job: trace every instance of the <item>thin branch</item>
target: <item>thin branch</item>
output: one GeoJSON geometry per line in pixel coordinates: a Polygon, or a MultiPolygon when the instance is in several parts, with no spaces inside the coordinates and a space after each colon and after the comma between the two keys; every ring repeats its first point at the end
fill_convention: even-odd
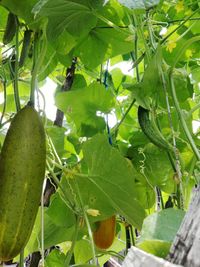
{"type": "MultiPolygon", "coordinates": [[[[184,18],[180,19],[172,20],[160,22],[152,22],[152,25],[155,26],[160,26],[165,25],[174,24],[178,22],[183,22],[186,20],[184,18]]],[[[115,27],[109,26],[97,26],[93,29],[115,29],[115,27]]],[[[186,21],[200,21],[200,17],[195,17],[197,18],[190,18],[186,21]]],[[[130,26],[128,25],[119,25],[117,27],[122,29],[126,29],[130,26]]],[[[144,26],[147,26],[147,24],[144,24],[144,26]]]]}
{"type": "Polygon", "coordinates": [[[136,100],[134,98],[133,100],[127,109],[119,123],[118,123],[114,129],[115,133],[116,132],[125,119],[127,115],[133,106],[136,100]]]}
{"type": "MultiPolygon", "coordinates": [[[[72,63],[70,67],[66,69],[66,75],[64,83],[61,89],[61,92],[65,92],[70,90],[72,86],[74,78],[75,71],[77,60],[76,56],[72,61],[72,63]]],[[[54,125],[59,126],[57,127],[62,127],[64,117],[64,113],[61,110],[57,109],[56,114],[56,119],[55,117],[54,125]]]]}
{"type": "Polygon", "coordinates": [[[180,28],[188,21],[198,12],[199,12],[200,8],[199,8],[192,13],[192,14],[182,21],[180,25],[177,27],[164,38],[161,42],[162,45],[173,33],[174,33],[180,28]]]}

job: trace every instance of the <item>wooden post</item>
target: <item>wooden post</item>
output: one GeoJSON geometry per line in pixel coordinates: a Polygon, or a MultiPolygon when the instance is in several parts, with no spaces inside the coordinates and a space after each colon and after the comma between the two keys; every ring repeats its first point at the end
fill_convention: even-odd
{"type": "Polygon", "coordinates": [[[131,247],[122,265],[122,267],[183,267],[180,265],[176,265],[165,260],[143,251],[135,247],[131,247]]]}
{"type": "Polygon", "coordinates": [[[170,252],[167,258],[169,261],[177,264],[181,264],[185,267],[200,267],[200,185],[193,191],[193,197],[188,210],[184,218],[179,230],[171,247],[170,252]]]}

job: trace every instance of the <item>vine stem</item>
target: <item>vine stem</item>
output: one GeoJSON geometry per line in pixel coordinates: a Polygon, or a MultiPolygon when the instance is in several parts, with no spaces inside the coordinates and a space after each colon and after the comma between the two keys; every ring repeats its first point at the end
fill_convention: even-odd
{"type": "Polygon", "coordinates": [[[19,64],[18,59],[19,61],[19,38],[18,36],[19,32],[19,28],[18,21],[15,22],[17,26],[16,27],[16,34],[15,41],[16,39],[15,52],[15,63],[14,80],[14,95],[16,108],[17,112],[21,109],[20,104],[19,92],[18,83],[18,79],[19,73],[18,75],[19,64]]]}
{"type": "Polygon", "coordinates": [[[38,53],[39,47],[39,38],[37,34],[35,34],[34,45],[34,54],[32,73],[31,84],[30,101],[32,106],[34,106],[35,100],[35,96],[34,98],[36,87],[37,89],[37,79],[38,73],[42,63],[43,63],[44,58],[46,53],[46,35],[45,37],[43,33],[42,47],[40,53],[38,53]]]}
{"type": "Polygon", "coordinates": [[[2,113],[0,119],[0,129],[3,125],[2,123],[6,109],[7,100],[6,87],[6,81],[4,78],[2,82],[3,83],[3,87],[4,101],[2,113]]]}
{"type": "Polygon", "coordinates": [[[175,60],[171,68],[171,74],[173,70],[173,67],[174,69],[176,65],[183,55],[185,51],[189,46],[195,42],[200,41],[200,36],[196,36],[190,39],[185,43],[183,45],[179,50],[177,53],[175,60]]]}
{"type": "Polygon", "coordinates": [[[169,75],[170,87],[174,103],[176,109],[182,126],[186,136],[193,151],[199,162],[200,160],[200,154],[198,149],[195,143],[189,130],[183,114],[178,101],[175,88],[173,77],[173,71],[176,65],[180,59],[187,48],[188,47],[195,42],[200,41],[200,36],[196,36],[187,41],[181,48],[178,52],[175,60],[170,70],[169,75]]]}
{"type": "Polygon", "coordinates": [[[64,263],[64,267],[69,267],[70,262],[73,254],[74,249],[78,234],[79,226],[79,220],[80,220],[79,216],[76,216],[76,220],[75,229],[73,237],[72,244],[69,251],[68,252],[64,263]]]}
{"type": "Polygon", "coordinates": [[[51,174],[54,181],[59,188],[60,189],[62,198],[66,206],[74,213],[75,211],[73,207],[72,207],[70,203],[67,202],[69,198],[68,199],[68,195],[65,189],[61,184],[59,180],[55,174],[54,173],[51,167],[50,166],[49,162],[47,160],[47,167],[50,173],[51,174]]]}
{"type": "Polygon", "coordinates": [[[116,132],[125,119],[127,115],[133,106],[136,100],[134,98],[133,100],[127,109],[123,116],[119,122],[114,128],[114,132],[116,132]]]}
{"type": "Polygon", "coordinates": [[[188,117],[192,116],[193,113],[200,108],[200,104],[199,102],[196,106],[191,109],[188,113],[188,117]]]}
{"type": "Polygon", "coordinates": [[[135,15],[134,13],[134,19],[137,29],[138,36],[140,37],[143,42],[145,47],[145,51],[146,51],[145,53],[147,57],[147,62],[149,63],[151,59],[151,53],[147,43],[146,38],[145,38],[142,24],[141,17],[140,15],[135,15]]]}
{"type": "Polygon", "coordinates": [[[199,8],[196,10],[184,20],[183,20],[179,26],[177,27],[164,38],[161,42],[162,45],[173,33],[174,33],[180,28],[188,21],[192,18],[190,17],[193,17],[198,11],[199,13],[200,8],[199,8]]]}
{"type": "Polygon", "coordinates": [[[24,249],[22,249],[20,253],[20,256],[19,267],[24,267],[24,249]]]}
{"type": "Polygon", "coordinates": [[[146,12],[147,22],[147,26],[149,34],[151,45],[154,51],[156,50],[157,45],[154,38],[153,34],[153,30],[151,22],[150,15],[149,11],[146,12]]]}
{"type": "Polygon", "coordinates": [[[92,253],[93,255],[92,262],[95,266],[96,262],[96,257],[95,246],[93,238],[93,236],[89,220],[85,210],[83,201],[81,195],[79,188],[79,187],[76,180],[75,181],[75,186],[80,202],[80,204],[83,214],[87,227],[89,236],[91,243],[92,253]]]}
{"type": "MultiPolygon", "coordinates": [[[[180,19],[165,21],[166,22],[151,20],[152,27],[153,26],[168,26],[169,24],[173,24],[179,22],[183,22],[186,20],[183,18],[181,19],[180,19]]],[[[112,29],[115,27],[109,26],[96,26],[95,29],[112,29]]],[[[126,29],[129,28],[129,25],[118,25],[116,26],[122,29],[126,29]]],[[[189,21],[199,21],[200,19],[200,17],[194,17],[196,18],[191,18],[187,20],[189,21]]],[[[144,24],[145,26],[147,25],[145,24],[144,24]]]]}
{"type": "Polygon", "coordinates": [[[174,103],[182,126],[186,136],[189,142],[192,149],[198,160],[199,162],[200,160],[200,154],[198,149],[191,135],[183,115],[180,107],[179,104],[176,94],[174,82],[173,77],[171,72],[169,77],[170,79],[170,86],[173,98],[174,103]]]}
{"type": "Polygon", "coordinates": [[[42,191],[41,200],[41,255],[42,267],[46,266],[45,265],[44,252],[45,252],[44,247],[44,195],[42,191]]]}
{"type": "Polygon", "coordinates": [[[125,31],[126,27],[124,29],[124,27],[122,28],[115,24],[111,21],[106,18],[100,14],[99,14],[94,10],[93,9],[93,14],[99,19],[104,22],[111,27],[117,31],[121,33],[125,34],[125,33],[130,35],[131,32],[126,30],[125,31]]]}
{"type": "Polygon", "coordinates": [[[167,107],[168,118],[170,127],[172,133],[173,147],[175,158],[175,166],[170,152],[168,152],[168,156],[173,168],[175,167],[175,171],[177,172],[178,178],[180,182],[180,192],[179,197],[180,195],[179,203],[180,203],[179,207],[180,209],[184,209],[184,198],[182,182],[182,175],[181,171],[180,156],[179,158],[177,147],[175,135],[172,118],[170,105],[169,102],[169,95],[168,95],[166,82],[164,74],[162,67],[160,64],[157,64],[158,66],[159,73],[161,77],[162,86],[165,96],[166,103],[167,107]]]}

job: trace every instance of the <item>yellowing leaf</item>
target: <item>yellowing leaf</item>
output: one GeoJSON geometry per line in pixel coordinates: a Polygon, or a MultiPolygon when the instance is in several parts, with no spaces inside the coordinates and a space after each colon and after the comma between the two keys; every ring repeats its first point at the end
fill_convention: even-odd
{"type": "Polygon", "coordinates": [[[173,50],[176,46],[176,42],[172,41],[168,41],[166,46],[166,50],[170,52],[171,54],[173,50]]]}

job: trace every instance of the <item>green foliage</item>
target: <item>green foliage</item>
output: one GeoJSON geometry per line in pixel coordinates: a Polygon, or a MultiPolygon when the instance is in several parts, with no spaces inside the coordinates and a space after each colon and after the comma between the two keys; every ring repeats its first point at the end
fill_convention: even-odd
{"type": "Polygon", "coordinates": [[[84,35],[88,33],[96,24],[97,20],[93,14],[89,1],[82,1],[78,0],[74,1],[68,1],[60,0],[55,2],[51,0],[46,3],[38,10],[35,9],[37,16],[43,16],[48,17],[47,35],[50,40],[52,40],[59,36],[64,30],[75,36],[80,35],[84,35]],[[83,21],[87,21],[87,24],[83,23],[83,21]]]}
{"type": "Polygon", "coordinates": [[[98,132],[102,132],[105,128],[105,123],[104,119],[102,115],[109,113],[114,103],[114,100],[111,92],[105,90],[104,86],[95,82],[86,87],[78,89],[73,91],[57,93],[56,98],[56,103],[57,107],[65,113],[72,118],[77,128],[77,130],[80,136],[91,136],[98,132]]]}
{"type": "Polygon", "coordinates": [[[64,266],[65,258],[65,257],[64,253],[61,252],[57,250],[53,250],[47,257],[45,260],[45,266],[48,267],[54,267],[52,266],[60,267],[64,266]]]}
{"type": "Polygon", "coordinates": [[[148,252],[163,258],[166,257],[167,254],[169,250],[171,243],[173,240],[180,226],[182,220],[185,214],[185,212],[181,210],[177,210],[170,208],[165,210],[149,215],[144,221],[141,234],[141,237],[139,238],[137,246],[143,249],[148,252]]]}
{"type": "MultiPolygon", "coordinates": [[[[91,184],[98,189],[100,192],[99,196],[100,198],[96,205],[101,205],[105,201],[107,205],[111,204],[115,210],[117,212],[126,217],[128,221],[136,226],[140,229],[141,228],[141,224],[145,216],[144,210],[140,204],[137,199],[137,192],[136,187],[134,183],[134,171],[132,166],[127,160],[122,157],[118,151],[110,146],[105,136],[97,135],[87,142],[83,148],[83,153],[88,169],[88,178],[91,184]],[[133,185],[127,188],[127,184],[133,185]]],[[[83,192],[87,194],[86,190],[83,192]]],[[[90,191],[90,188],[87,190],[90,191]]],[[[80,182],[82,182],[82,178],[80,182]]],[[[101,208],[100,211],[101,214],[101,208]]]]}
{"type": "Polygon", "coordinates": [[[199,60],[200,55],[199,42],[200,38],[199,21],[200,14],[198,1],[120,0],[29,0],[0,0],[0,133],[1,149],[10,122],[16,110],[17,100],[23,107],[35,94],[35,106],[43,119],[47,137],[47,158],[46,177],[52,181],[55,191],[49,200],[50,205],[39,211],[31,237],[25,249],[25,256],[35,251],[57,245],[62,249],[52,251],[45,259],[45,266],[94,266],[88,262],[98,256],[99,264],[103,265],[110,255],[120,257],[119,252],[125,248],[125,240],[124,221],[141,230],[141,238],[134,237],[139,248],[164,258],[176,233],[190,200],[192,188],[199,180],[200,143],[199,138],[200,97],[199,90],[200,75],[199,60]],[[109,251],[99,251],[92,245],[91,234],[96,222],[104,219],[115,214],[121,228],[117,230],[115,240],[109,251]],[[154,140],[155,131],[151,132],[152,139],[145,135],[144,129],[150,130],[146,120],[141,128],[137,111],[140,105],[149,111],[149,122],[153,123],[153,128],[170,146],[170,151],[159,148],[154,140]],[[17,16],[19,23],[13,38],[5,45],[3,39],[9,12],[17,16]],[[31,30],[30,42],[27,48],[25,61],[19,66],[20,56],[23,51],[24,33],[31,30]],[[50,102],[48,95],[55,83],[56,90],[54,96],[55,108],[49,114],[50,102]],[[163,210],[168,197],[171,197],[174,209],[163,210]],[[158,203],[162,210],[155,213],[158,203]],[[44,216],[44,230],[40,222],[44,216]],[[162,192],[160,203],[158,192],[162,192]],[[48,84],[49,88],[42,88],[48,84]]]}

